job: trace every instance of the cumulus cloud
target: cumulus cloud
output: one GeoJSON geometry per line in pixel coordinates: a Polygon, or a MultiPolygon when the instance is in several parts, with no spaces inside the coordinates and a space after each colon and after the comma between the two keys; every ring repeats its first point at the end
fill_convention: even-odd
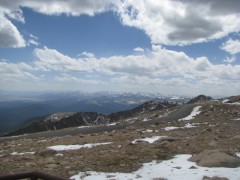
{"type": "Polygon", "coordinates": [[[111,89],[134,91],[146,91],[150,92],[155,91],[167,93],[176,93],[176,89],[179,94],[191,94],[195,95],[201,93],[207,93],[211,95],[230,93],[227,95],[239,93],[240,65],[222,64],[217,65],[213,64],[205,57],[192,58],[188,56],[183,52],[178,52],[162,48],[161,46],[154,45],[154,50],[139,54],[124,56],[114,56],[102,58],[90,57],[82,57],[74,58],[63,54],[54,49],[50,49],[46,47],[42,48],[36,48],[34,51],[35,59],[32,64],[22,63],[10,63],[7,61],[0,62],[0,68],[2,83],[7,84],[16,80],[24,82],[34,81],[38,81],[39,84],[43,83],[47,84],[49,89],[56,87],[61,88],[66,87],[78,89],[79,88],[86,90],[98,89],[107,90],[111,89]],[[211,94],[207,92],[211,90],[211,94]]]}
{"type": "Polygon", "coordinates": [[[39,1],[25,0],[20,0],[16,2],[4,0],[0,2],[0,6],[10,9],[17,9],[21,6],[22,7],[26,7],[31,8],[35,11],[48,15],[56,15],[65,14],[74,16],[78,16],[82,14],[93,16],[94,14],[104,12],[108,10],[112,7],[112,1],[110,0],[80,0],[82,1],[76,0],[51,0],[47,1],[43,0],[39,1]]]}
{"type": "MultiPolygon", "coordinates": [[[[218,39],[227,35],[232,32],[238,32],[240,29],[240,21],[239,12],[233,8],[234,3],[232,0],[230,4],[221,1],[221,7],[229,7],[227,13],[218,13],[216,8],[214,7],[219,1],[204,2],[202,1],[186,1],[164,0],[160,1],[152,0],[147,1],[129,0],[118,3],[117,12],[123,24],[129,26],[138,28],[144,30],[146,34],[150,37],[153,43],[172,45],[183,45],[201,42],[205,42],[214,39],[218,39]]],[[[234,4],[239,7],[239,2],[234,4]]]]}
{"type": "Polygon", "coordinates": [[[7,43],[3,41],[1,46],[14,47],[24,47],[24,41],[16,27],[11,22],[9,19],[15,19],[24,23],[24,17],[22,16],[21,7],[26,7],[43,14],[50,15],[58,15],[63,14],[71,16],[79,16],[83,14],[93,16],[98,13],[102,13],[108,11],[112,11],[117,13],[123,25],[137,28],[143,30],[150,38],[153,44],[178,45],[183,45],[201,42],[205,42],[210,40],[222,38],[230,33],[240,31],[240,19],[239,12],[240,6],[238,1],[232,0],[227,1],[221,0],[204,0],[200,1],[194,0],[193,1],[187,0],[147,0],[149,1],[141,0],[114,0],[84,0],[80,1],[76,0],[60,0],[38,1],[25,0],[11,1],[4,0],[0,1],[0,5],[6,14],[0,13],[1,21],[5,22],[7,29],[5,28],[0,29],[0,34],[7,34],[10,38],[11,41],[7,43]],[[11,38],[9,31],[14,32],[11,38]]]}
{"type": "Polygon", "coordinates": [[[33,67],[28,64],[22,62],[20,63],[9,63],[6,61],[0,61],[0,71],[1,75],[0,80],[4,82],[9,81],[30,80],[28,79],[35,80],[39,78],[30,72],[33,71],[33,67]]]}
{"type": "MultiPolygon", "coordinates": [[[[0,7],[0,47],[12,47],[16,48],[21,47],[25,47],[26,45],[25,41],[20,33],[16,27],[9,19],[5,17],[5,13],[0,7]]],[[[9,16],[12,13],[8,13],[9,16]]],[[[14,16],[10,16],[13,18],[15,17],[14,16]]],[[[18,18],[16,17],[14,18],[16,19],[18,18]]]]}
{"type": "Polygon", "coordinates": [[[0,47],[13,47],[15,48],[24,47],[27,45],[38,45],[38,42],[33,38],[26,42],[21,34],[15,25],[10,20],[13,19],[19,21],[23,23],[25,22],[22,12],[21,7],[25,7],[30,8],[35,11],[43,14],[50,15],[57,15],[64,14],[74,16],[79,16],[85,14],[90,16],[94,16],[95,14],[105,12],[111,9],[113,5],[111,0],[80,0],[82,1],[74,0],[62,0],[36,1],[26,0],[12,1],[4,0],[0,2],[0,47]]]}
{"type": "Polygon", "coordinates": [[[134,27],[143,30],[150,38],[153,44],[178,45],[183,45],[207,41],[221,38],[233,32],[240,32],[239,2],[234,0],[227,1],[221,0],[218,1],[214,0],[207,1],[207,0],[200,1],[192,0],[180,1],[172,0],[150,0],[146,1],[142,0],[126,0],[122,1],[118,0],[114,1],[108,0],[84,0],[80,1],[76,0],[69,1],[57,0],[44,0],[40,1],[26,0],[13,1],[3,0],[0,4],[8,18],[2,13],[0,16],[7,26],[9,30],[3,29],[5,28],[0,29],[0,34],[5,34],[11,30],[15,32],[10,39],[14,39],[10,43],[2,42],[2,46],[15,47],[24,47],[24,41],[16,27],[11,22],[9,19],[13,18],[24,23],[24,17],[22,16],[21,7],[25,7],[33,9],[34,11],[48,15],[58,15],[63,14],[71,16],[79,16],[83,14],[91,16],[108,11],[112,11],[117,13],[123,25],[134,27]]]}
{"type": "Polygon", "coordinates": [[[240,53],[240,40],[236,40],[230,39],[229,40],[222,44],[222,46],[220,48],[225,51],[231,54],[235,54],[240,53]]]}

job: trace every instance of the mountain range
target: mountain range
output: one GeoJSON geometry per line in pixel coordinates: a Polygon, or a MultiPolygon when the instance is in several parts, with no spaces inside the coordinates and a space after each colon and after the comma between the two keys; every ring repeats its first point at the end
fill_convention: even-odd
{"type": "Polygon", "coordinates": [[[0,92],[0,135],[26,126],[32,123],[57,112],[93,112],[105,114],[110,114],[116,112],[132,109],[145,102],[153,100],[160,101],[165,101],[181,103],[185,102],[190,98],[184,97],[180,97],[172,95],[166,95],[159,93],[120,93],[102,92],[92,93],[80,92],[76,92],[44,93],[22,93],[0,92]]]}

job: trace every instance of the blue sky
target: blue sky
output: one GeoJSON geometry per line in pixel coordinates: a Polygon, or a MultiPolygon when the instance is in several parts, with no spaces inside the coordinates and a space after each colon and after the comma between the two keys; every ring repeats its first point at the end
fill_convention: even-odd
{"type": "Polygon", "coordinates": [[[238,1],[231,0],[226,4],[224,0],[194,1],[156,0],[142,1],[126,0],[120,1],[100,0],[44,1],[19,0],[14,2],[3,0],[0,4],[0,90],[33,91],[70,91],[74,90],[87,91],[161,92],[166,94],[191,95],[204,94],[217,96],[240,94],[240,16],[239,11],[240,5],[238,1]]]}

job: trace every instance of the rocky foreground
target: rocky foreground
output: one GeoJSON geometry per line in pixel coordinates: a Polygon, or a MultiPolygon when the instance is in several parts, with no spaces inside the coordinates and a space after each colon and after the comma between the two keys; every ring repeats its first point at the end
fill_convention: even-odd
{"type": "MultiPolygon", "coordinates": [[[[127,128],[110,132],[94,133],[94,134],[57,137],[30,139],[23,139],[4,142],[0,144],[0,174],[25,171],[38,170],[68,178],[81,172],[95,171],[102,172],[132,172],[137,170],[145,163],[154,160],[161,161],[165,161],[178,154],[190,154],[195,155],[208,150],[215,150],[217,153],[217,160],[220,157],[225,157],[226,154],[230,156],[230,163],[226,163],[226,158],[222,158],[224,162],[215,162],[214,167],[226,167],[235,168],[240,166],[239,158],[234,154],[240,152],[240,108],[239,104],[234,104],[208,101],[203,103],[199,104],[197,116],[186,118],[180,120],[166,121],[160,121],[152,125],[132,126],[130,121],[135,120],[141,121],[147,121],[156,117],[169,111],[169,109],[165,109],[164,112],[157,110],[150,113],[144,113],[133,118],[125,120],[130,123],[127,128]],[[66,145],[61,147],[56,145],[66,145]],[[68,145],[76,145],[74,146],[66,146],[68,145]]],[[[209,155],[209,153],[205,153],[202,158],[208,159],[209,163],[204,165],[207,167],[213,167],[208,164],[213,164],[213,155],[209,155]]],[[[189,160],[197,162],[195,166],[190,168],[197,168],[196,166],[201,165],[199,158],[193,158],[189,160]]],[[[181,165],[175,168],[181,169],[181,165]]],[[[113,176],[107,179],[115,179],[113,176]]],[[[83,177],[87,177],[87,172],[83,177]]]]}

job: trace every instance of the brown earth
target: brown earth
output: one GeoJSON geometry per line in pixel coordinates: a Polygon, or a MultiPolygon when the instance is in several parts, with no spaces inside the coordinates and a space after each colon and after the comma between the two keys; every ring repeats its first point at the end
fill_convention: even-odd
{"type": "MultiPolygon", "coordinates": [[[[30,139],[24,139],[4,142],[0,144],[0,174],[33,170],[38,170],[64,177],[69,177],[76,174],[80,171],[87,171],[91,170],[95,171],[114,172],[131,172],[138,169],[143,163],[155,160],[165,160],[170,158],[176,154],[197,154],[204,150],[225,149],[234,152],[240,152],[240,120],[235,120],[240,118],[240,105],[235,105],[223,104],[216,102],[209,102],[202,104],[201,113],[192,120],[188,121],[164,121],[151,125],[138,126],[136,127],[130,125],[125,129],[119,130],[115,130],[111,132],[94,133],[94,134],[57,137],[30,139]],[[97,146],[93,148],[83,148],[78,150],[64,151],[56,152],[47,148],[48,146],[59,145],[67,145],[93,143],[100,143],[103,142],[114,142],[111,144],[97,146]],[[133,140],[154,136],[168,136],[151,144],[146,142],[132,143],[133,140]],[[183,127],[188,123],[197,127],[190,128],[182,128],[169,131],[163,129],[170,126],[183,127]],[[10,154],[14,152],[35,152],[35,154],[15,155],[10,154]]],[[[156,111],[146,114],[142,114],[136,117],[140,120],[153,118],[160,114],[164,113],[156,111]]]]}

